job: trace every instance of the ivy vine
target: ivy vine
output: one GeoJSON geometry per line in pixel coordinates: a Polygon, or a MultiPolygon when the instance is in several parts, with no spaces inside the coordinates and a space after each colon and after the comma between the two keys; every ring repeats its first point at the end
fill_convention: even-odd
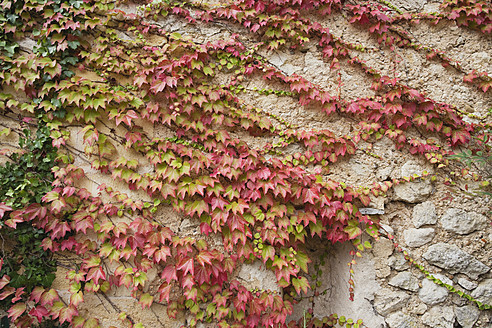
{"type": "MultiPolygon", "coordinates": [[[[449,104],[439,102],[366,64],[357,54],[369,50],[336,37],[312,17],[343,11],[350,23],[366,29],[385,49],[412,48],[454,69],[468,83],[489,94],[492,80],[486,72],[468,71],[442,51],[422,46],[400,27],[421,20],[433,25],[444,19],[487,35],[492,32],[490,3],[478,0],[445,0],[437,14],[405,13],[385,1],[356,3],[334,0],[247,0],[221,4],[187,1],[141,1],[135,13],[124,12],[125,1],[93,0],[5,0],[1,2],[0,25],[5,32],[0,37],[0,114],[7,120],[20,121],[21,128],[4,127],[0,134],[19,136],[19,150],[1,152],[9,157],[0,170],[0,200],[1,236],[13,241],[15,249],[3,248],[0,286],[2,305],[7,307],[8,317],[18,327],[50,326],[99,327],[97,318],[83,317],[78,310],[88,294],[106,295],[109,290],[124,286],[144,309],[158,303],[167,305],[167,314],[175,319],[180,312],[190,313],[189,326],[212,322],[220,327],[292,326],[332,326],[363,327],[363,322],[335,314],[315,319],[310,311],[297,321],[286,322],[299,296],[317,292],[317,272],[311,287],[306,239],[315,237],[331,243],[350,242],[356,247],[355,256],[372,245],[360,238],[361,234],[378,238],[378,221],[358,211],[371,202],[370,195],[384,195],[396,184],[427,178],[447,185],[462,177],[484,182],[485,178],[474,172],[450,173],[457,146],[487,146],[490,126],[483,122],[468,124],[460,110],[449,104]],[[369,187],[351,186],[322,176],[332,164],[354,155],[364,142],[371,144],[384,137],[435,166],[443,175],[398,178],[369,187]],[[325,62],[336,72],[344,62],[370,77],[376,96],[347,100],[298,75],[287,75],[259,54],[264,50],[289,49],[300,50],[314,40],[325,62]],[[240,96],[246,92],[294,98],[302,106],[313,106],[326,115],[339,115],[357,122],[357,128],[342,137],[329,130],[303,130],[276,115],[247,104],[240,96]],[[190,24],[226,24],[245,31],[254,44],[236,33],[224,40],[200,42],[188,36],[167,30],[160,22],[170,16],[190,24]],[[248,290],[233,275],[242,264],[258,260],[275,273],[279,286],[290,293],[281,294],[266,290],[248,290]],[[172,230],[156,213],[165,206],[199,223],[200,237],[196,239],[172,230]],[[51,286],[62,253],[74,255],[70,265],[66,265],[70,297],[63,300],[51,286]],[[128,190],[119,190],[85,176],[84,165],[115,181],[126,184],[128,190]],[[258,150],[236,136],[237,132],[269,141],[258,150]],[[257,77],[273,87],[248,90],[246,81],[257,77]],[[159,276],[156,288],[150,291],[147,271],[156,267],[159,276]],[[424,135],[432,132],[438,143],[411,137],[412,128],[424,135]],[[155,137],[147,130],[152,126],[169,130],[169,137],[155,137]],[[36,45],[27,51],[19,46],[23,39],[35,40],[36,45]],[[97,195],[82,187],[87,180],[98,185],[97,195]],[[74,147],[71,133],[83,139],[83,149],[74,147]],[[303,150],[289,155],[286,148],[295,143],[303,150]]],[[[135,328],[143,325],[111,303],[123,323],[135,328]]],[[[353,298],[354,280],[349,287],[353,298]]]]}

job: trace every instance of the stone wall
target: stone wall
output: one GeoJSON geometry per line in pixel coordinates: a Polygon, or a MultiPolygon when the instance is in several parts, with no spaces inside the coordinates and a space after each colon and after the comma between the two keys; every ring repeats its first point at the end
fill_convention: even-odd
{"type": "MultiPolygon", "coordinates": [[[[311,271],[317,263],[322,273],[318,289],[326,292],[306,299],[295,306],[293,317],[298,317],[314,303],[314,315],[321,317],[332,313],[362,320],[370,328],[407,328],[416,327],[451,328],[492,327],[491,311],[480,311],[476,305],[438,285],[405,258],[403,251],[437,278],[483,303],[492,304],[492,231],[490,223],[490,199],[472,196],[460,191],[465,185],[459,185],[453,189],[421,178],[396,186],[384,196],[372,197],[372,203],[363,211],[382,224],[380,240],[361,237],[372,242],[372,249],[364,251],[354,264],[355,300],[349,301],[348,282],[350,276],[347,264],[352,261],[352,245],[329,245],[315,240],[308,244],[313,260],[328,254],[323,264],[313,261],[311,271]]],[[[451,68],[445,68],[437,61],[427,60],[421,51],[397,48],[393,51],[381,46],[368,32],[348,23],[341,12],[325,17],[312,17],[343,40],[362,45],[371,51],[359,53],[362,59],[388,76],[398,76],[403,83],[425,92],[431,99],[448,103],[478,116],[483,116],[492,105],[491,92],[484,93],[463,82],[462,74],[451,68]]],[[[442,172],[423,158],[395,148],[392,141],[383,136],[368,152],[360,148],[355,155],[333,164],[328,171],[323,172],[324,177],[356,186],[366,186],[425,173],[438,174],[442,172]]],[[[361,70],[342,62],[340,71],[333,70],[322,58],[313,40],[300,51],[279,50],[275,51],[260,50],[260,55],[287,75],[297,74],[343,98],[350,99],[374,95],[370,81],[361,70]]],[[[453,22],[441,22],[435,26],[422,22],[405,28],[421,44],[445,51],[450,57],[461,62],[465,69],[492,73],[492,37],[469,29],[455,26],[453,22]]],[[[351,119],[337,114],[328,115],[308,106],[301,106],[294,97],[258,94],[257,89],[286,87],[253,77],[245,84],[245,91],[237,95],[244,103],[275,115],[296,126],[298,130],[330,129],[338,136],[346,135],[358,127],[351,119]]],[[[108,293],[106,298],[93,295],[85,299],[82,312],[100,318],[103,328],[118,324],[114,317],[123,310],[148,327],[178,327],[187,322],[186,316],[173,321],[167,316],[163,305],[155,304],[149,309],[142,309],[123,286],[108,293]]],[[[212,40],[227,39],[234,33],[240,34],[247,46],[254,45],[255,37],[240,27],[225,22],[218,24],[188,23],[171,15],[156,22],[166,29],[179,32],[201,43],[212,40]]],[[[259,262],[246,264],[237,272],[237,278],[251,289],[267,289],[282,293],[274,275],[259,262]]],[[[146,194],[129,190],[124,185],[93,169],[82,153],[75,160],[75,165],[83,168],[89,179],[80,184],[97,195],[101,183],[125,190],[133,199],[150,200],[146,194]]],[[[199,236],[199,222],[174,212],[170,207],[160,207],[155,218],[180,235],[199,236]]],[[[413,1],[398,0],[393,3],[406,11],[437,11],[439,2],[425,0],[413,1]]],[[[260,149],[272,139],[248,135],[238,130],[235,137],[246,142],[251,148],[260,149]]],[[[146,133],[154,137],[172,137],[174,132],[157,125],[144,126],[146,133]]],[[[64,271],[60,269],[54,286],[62,297],[69,298],[64,271]]],[[[80,127],[73,127],[69,144],[76,149],[83,149],[80,127]]],[[[118,8],[129,14],[139,12],[136,5],[129,3],[118,8]]],[[[156,287],[159,277],[150,270],[148,290],[156,287]]],[[[293,154],[303,149],[301,145],[291,145],[285,151],[293,154]]],[[[218,248],[222,247],[220,238],[210,237],[209,243],[218,248]]],[[[25,39],[21,44],[27,51],[32,50],[32,40],[25,39]]],[[[120,38],[131,41],[135,37],[121,32],[120,38]]],[[[152,166],[140,165],[140,173],[152,170],[152,166]]],[[[79,72],[84,78],[97,80],[97,76],[79,72]]],[[[6,142],[14,146],[17,140],[13,134],[6,142]]],[[[434,135],[420,136],[418,131],[410,131],[416,136],[431,139],[434,135]]],[[[227,81],[229,77],[225,75],[217,78],[217,82],[227,81]]],[[[128,152],[122,147],[118,147],[118,153],[128,152]]],[[[116,129],[116,134],[121,136],[124,131],[116,129]]],[[[5,121],[14,126],[18,123],[5,121]]],[[[143,156],[138,162],[145,163],[143,156]]]]}

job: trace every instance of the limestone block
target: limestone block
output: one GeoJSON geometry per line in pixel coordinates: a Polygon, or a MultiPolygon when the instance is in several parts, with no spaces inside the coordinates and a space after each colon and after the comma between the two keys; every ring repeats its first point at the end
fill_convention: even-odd
{"type": "Polygon", "coordinates": [[[455,305],[454,311],[455,309],[456,318],[459,324],[464,328],[470,328],[474,327],[475,322],[479,319],[480,311],[476,306],[472,305],[467,305],[462,307],[456,307],[455,305]]]}
{"type": "Polygon", "coordinates": [[[430,263],[439,267],[447,270],[451,273],[463,273],[473,279],[477,279],[479,275],[488,272],[490,268],[469,254],[463,251],[455,245],[444,243],[438,243],[429,247],[426,253],[423,254],[423,258],[427,260],[430,263]]]}
{"type": "Polygon", "coordinates": [[[399,201],[410,203],[417,203],[425,201],[428,198],[432,191],[432,186],[429,182],[425,181],[417,182],[400,183],[394,187],[394,200],[399,201]]]}
{"type": "Polygon", "coordinates": [[[403,312],[398,311],[398,312],[392,314],[388,316],[385,320],[389,327],[392,328],[415,328],[419,327],[418,325],[418,321],[410,315],[402,313],[403,312]]]}
{"type": "Polygon", "coordinates": [[[378,242],[374,244],[373,251],[374,256],[379,257],[386,258],[390,256],[393,252],[394,248],[393,244],[390,240],[384,239],[382,239],[378,241],[378,242]]]}
{"type": "Polygon", "coordinates": [[[266,269],[261,262],[255,262],[252,264],[243,264],[239,272],[238,277],[243,280],[246,288],[251,289],[272,290],[270,291],[280,292],[280,287],[278,286],[276,277],[273,271],[266,269]]]}
{"type": "Polygon", "coordinates": [[[478,286],[470,295],[479,301],[486,304],[492,304],[492,279],[487,279],[478,285],[478,286]]]}
{"type": "MultiPolygon", "coordinates": [[[[422,287],[419,292],[419,298],[425,303],[429,305],[434,305],[445,301],[449,293],[447,289],[438,285],[434,282],[426,278],[422,282],[422,287]]],[[[434,274],[434,276],[442,281],[447,284],[452,285],[452,281],[442,275],[438,274],[434,274]]]]}
{"type": "Polygon", "coordinates": [[[435,306],[422,316],[422,322],[432,328],[453,328],[454,326],[455,317],[453,309],[451,306],[435,306]]]}
{"type": "Polygon", "coordinates": [[[411,274],[412,273],[408,271],[404,271],[399,273],[395,276],[389,281],[389,285],[403,289],[413,291],[417,291],[419,288],[419,286],[417,278],[411,274]]]}
{"type": "Polygon", "coordinates": [[[392,268],[398,271],[400,271],[407,270],[410,266],[403,254],[399,253],[395,253],[395,254],[388,258],[388,265],[392,268]]]}
{"type": "Polygon", "coordinates": [[[478,285],[477,283],[470,281],[465,278],[459,278],[458,280],[458,284],[464,288],[468,290],[472,290],[476,288],[478,285]]]}
{"type": "Polygon", "coordinates": [[[441,224],[443,228],[447,231],[453,232],[462,235],[468,234],[474,231],[485,228],[488,220],[485,216],[478,213],[472,212],[466,212],[463,210],[456,208],[449,208],[444,214],[441,219],[441,224]]]}
{"type": "Polygon", "coordinates": [[[418,204],[413,208],[413,212],[412,219],[413,223],[416,228],[419,228],[424,225],[430,224],[434,224],[437,222],[437,218],[436,209],[434,203],[430,201],[428,201],[418,204]]]}
{"type": "Polygon", "coordinates": [[[384,316],[388,315],[390,313],[400,309],[404,307],[410,298],[410,295],[404,292],[400,291],[393,291],[387,288],[381,288],[376,294],[374,303],[374,307],[378,313],[384,316]]]}
{"type": "Polygon", "coordinates": [[[419,247],[424,245],[430,242],[433,238],[435,234],[434,229],[432,228],[427,228],[415,229],[411,228],[404,231],[404,238],[407,246],[412,247],[419,247]]]}

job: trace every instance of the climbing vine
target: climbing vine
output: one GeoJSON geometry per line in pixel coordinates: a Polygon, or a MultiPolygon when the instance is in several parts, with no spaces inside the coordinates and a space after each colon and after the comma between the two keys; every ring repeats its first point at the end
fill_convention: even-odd
{"type": "MultiPolygon", "coordinates": [[[[330,243],[351,242],[355,247],[354,256],[372,245],[360,235],[378,237],[378,220],[358,211],[371,203],[371,196],[383,195],[397,184],[424,178],[452,185],[457,179],[484,180],[479,174],[467,171],[447,176],[457,147],[477,143],[485,148],[488,141],[480,139],[490,127],[483,122],[467,123],[460,108],[436,101],[402,82],[397,76],[388,76],[367,64],[358,54],[371,51],[336,36],[314,18],[343,11],[350,24],[367,30],[384,49],[412,48],[462,74],[464,81],[489,94],[492,80],[486,72],[468,71],[442,51],[422,46],[400,26],[421,21],[435,24],[444,19],[486,35],[492,33],[491,6],[484,1],[444,1],[438,14],[407,14],[384,1],[354,3],[338,0],[252,0],[217,3],[186,1],[141,1],[133,12],[125,11],[126,1],[92,0],[5,0],[1,3],[0,24],[5,33],[0,36],[0,114],[7,120],[20,121],[21,129],[2,124],[1,135],[19,137],[18,149],[1,151],[8,158],[0,170],[0,210],[2,238],[13,241],[15,249],[3,248],[0,287],[0,298],[11,322],[20,328],[41,325],[99,326],[98,318],[84,317],[80,310],[91,293],[107,299],[107,292],[124,286],[144,309],[155,303],[165,304],[170,318],[186,312],[189,326],[208,321],[221,327],[292,326],[331,326],[338,324],[362,328],[362,321],[334,315],[321,319],[309,315],[289,323],[294,304],[304,295],[318,294],[316,278],[311,286],[306,240],[316,238],[330,243]],[[398,148],[424,158],[444,174],[388,180],[366,188],[331,180],[323,175],[333,163],[346,159],[385,136],[398,148]],[[371,79],[376,96],[347,100],[296,74],[288,75],[261,55],[265,50],[288,49],[301,52],[312,41],[333,72],[348,64],[371,79]],[[325,115],[340,115],[358,123],[350,134],[340,135],[328,130],[303,130],[279,116],[244,102],[245,92],[294,98],[300,106],[312,106],[325,115]],[[217,24],[241,29],[248,37],[232,33],[229,38],[202,42],[163,27],[162,21],[170,17],[194,25],[217,24]],[[275,274],[283,294],[265,290],[249,290],[234,276],[242,264],[259,260],[275,274]],[[199,224],[199,237],[192,237],[170,228],[159,212],[168,207],[199,224]],[[51,287],[56,267],[66,268],[70,296],[63,298],[51,287]],[[258,149],[237,135],[268,140],[258,149]],[[250,89],[247,82],[258,77],[271,87],[250,89]],[[411,130],[435,135],[437,143],[414,137],[411,130]],[[92,170],[113,183],[94,181],[86,171],[92,170]],[[22,39],[36,41],[32,49],[21,49],[22,39]],[[151,267],[158,271],[158,283],[148,278],[151,267]],[[286,150],[294,143],[303,149],[292,154],[286,150]],[[96,186],[98,193],[85,189],[88,183],[96,186]]],[[[122,322],[134,328],[143,326],[112,303],[122,322]]],[[[356,282],[351,279],[349,289],[352,297],[356,282]]]]}

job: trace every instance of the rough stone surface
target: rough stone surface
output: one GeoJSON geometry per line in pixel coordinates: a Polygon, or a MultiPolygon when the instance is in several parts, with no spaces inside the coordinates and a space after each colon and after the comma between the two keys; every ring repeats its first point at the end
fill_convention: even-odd
{"type": "Polygon", "coordinates": [[[491,305],[492,303],[492,279],[487,279],[478,285],[478,286],[471,294],[472,297],[483,303],[491,305]]]}
{"type": "Polygon", "coordinates": [[[456,319],[460,325],[464,328],[473,328],[475,323],[478,319],[480,314],[480,311],[476,306],[472,305],[466,305],[468,306],[459,307],[455,307],[454,310],[456,315],[456,319]]]}
{"type": "Polygon", "coordinates": [[[458,284],[464,288],[468,290],[472,290],[475,289],[478,285],[477,283],[467,280],[469,279],[463,278],[459,278],[458,280],[458,284]]]}
{"type": "MultiPolygon", "coordinates": [[[[419,292],[418,296],[423,302],[429,305],[434,305],[445,301],[449,293],[447,289],[438,285],[429,279],[425,278],[422,282],[422,287],[419,292]]],[[[434,274],[434,276],[442,281],[447,284],[452,285],[452,281],[445,277],[439,274],[434,274]]]]}
{"type": "Polygon", "coordinates": [[[432,264],[447,270],[451,273],[463,273],[473,279],[477,279],[479,275],[488,272],[490,268],[467,253],[463,251],[455,245],[444,243],[437,243],[429,247],[427,252],[423,254],[423,258],[432,264]]]}
{"type": "Polygon", "coordinates": [[[404,292],[400,291],[394,291],[388,288],[383,288],[378,291],[375,298],[374,307],[378,313],[384,316],[390,313],[400,309],[404,307],[410,298],[410,295],[404,292]]]}
{"type": "Polygon", "coordinates": [[[415,182],[401,183],[394,187],[394,200],[401,201],[409,203],[417,203],[425,201],[428,198],[432,191],[432,185],[425,181],[420,182],[415,182]]]}
{"type": "Polygon", "coordinates": [[[410,273],[412,272],[406,271],[404,272],[400,272],[389,281],[389,285],[403,289],[411,291],[417,291],[419,288],[419,284],[417,278],[410,273]]]}
{"type": "Polygon", "coordinates": [[[461,235],[468,234],[474,231],[485,228],[488,220],[485,216],[478,213],[472,212],[467,212],[463,210],[455,208],[449,208],[444,214],[441,219],[441,224],[443,228],[448,231],[456,233],[461,235]]]}
{"type": "MultiPolygon", "coordinates": [[[[355,318],[362,319],[367,327],[373,327],[377,328],[384,327],[384,318],[379,315],[373,308],[373,302],[377,293],[380,289],[380,285],[376,279],[375,260],[369,256],[364,256],[357,261],[357,269],[354,273],[353,280],[362,282],[355,286],[354,295],[354,301],[349,301],[349,294],[347,286],[347,282],[350,278],[345,264],[351,261],[350,250],[352,249],[350,244],[339,244],[333,246],[329,262],[328,260],[322,270],[323,274],[323,284],[319,290],[327,289],[328,293],[315,298],[314,316],[322,317],[329,313],[335,313],[355,318]],[[334,298],[338,301],[333,302],[334,298]]],[[[296,318],[302,317],[304,308],[298,308],[300,316],[296,318]]]]}
{"type": "Polygon", "coordinates": [[[252,264],[243,264],[239,272],[238,277],[243,280],[244,285],[249,289],[258,289],[269,290],[278,292],[280,291],[275,274],[271,270],[267,270],[261,262],[256,262],[252,264]]]}
{"type": "Polygon", "coordinates": [[[386,318],[386,322],[390,328],[418,328],[418,321],[414,318],[411,316],[407,314],[405,314],[399,311],[390,315],[386,318]]]}
{"type": "Polygon", "coordinates": [[[408,269],[410,266],[408,262],[403,255],[404,254],[399,253],[395,253],[395,254],[388,258],[388,265],[392,268],[398,271],[402,271],[408,269]]]}
{"type": "Polygon", "coordinates": [[[453,328],[454,326],[455,317],[452,306],[434,306],[427,312],[422,316],[423,323],[433,328],[453,328]]]}
{"type": "Polygon", "coordinates": [[[413,210],[412,221],[415,227],[419,228],[424,225],[428,225],[435,224],[438,218],[436,213],[436,209],[434,203],[430,201],[427,201],[420,204],[415,205],[413,210]]]}
{"type": "Polygon", "coordinates": [[[424,245],[430,242],[433,238],[435,234],[435,230],[432,228],[424,228],[418,229],[410,228],[412,229],[405,230],[404,233],[404,239],[407,246],[412,247],[419,247],[424,245]]]}

